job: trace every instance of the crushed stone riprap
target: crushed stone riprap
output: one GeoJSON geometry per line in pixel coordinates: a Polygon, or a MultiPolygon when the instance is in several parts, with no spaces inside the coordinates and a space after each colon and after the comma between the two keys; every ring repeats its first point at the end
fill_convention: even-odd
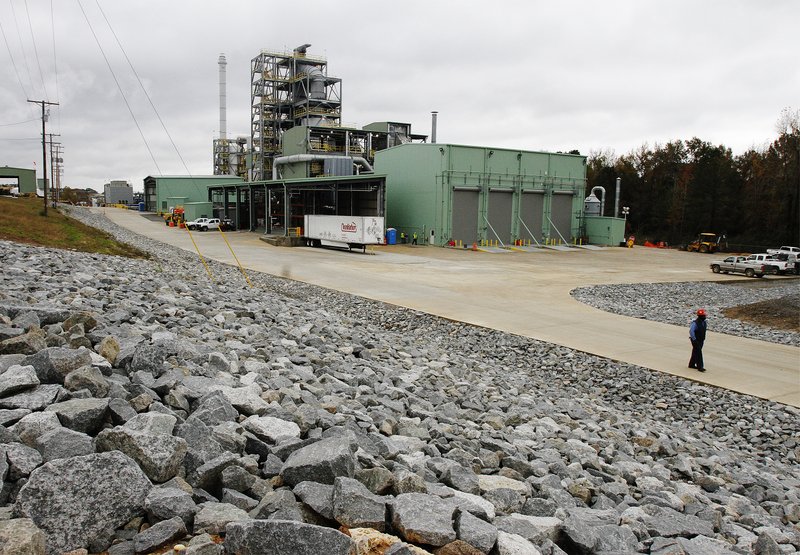
{"type": "Polygon", "coordinates": [[[115,227],[101,216],[77,209],[82,218],[153,254],[148,261],[0,243],[0,545],[11,540],[35,553],[59,553],[78,549],[115,554],[160,551],[180,541],[190,553],[545,553],[793,553],[800,547],[800,413],[796,409],[537,341],[455,322],[267,275],[250,273],[251,290],[236,268],[210,263],[223,284],[212,284],[194,256],[115,227]]]}

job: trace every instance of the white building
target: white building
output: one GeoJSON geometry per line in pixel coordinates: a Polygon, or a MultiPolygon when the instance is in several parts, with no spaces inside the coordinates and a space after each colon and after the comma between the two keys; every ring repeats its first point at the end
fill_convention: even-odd
{"type": "Polygon", "coordinates": [[[129,182],[121,180],[113,180],[104,185],[104,196],[106,204],[124,204],[128,205],[133,203],[133,190],[132,186],[129,182]]]}

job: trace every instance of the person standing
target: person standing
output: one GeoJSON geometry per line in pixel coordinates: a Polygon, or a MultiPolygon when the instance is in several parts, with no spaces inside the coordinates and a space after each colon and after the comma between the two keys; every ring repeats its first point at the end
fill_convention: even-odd
{"type": "Polygon", "coordinates": [[[412,236],[412,245],[417,245],[418,235],[416,231],[415,231],[412,236]]]}
{"type": "Polygon", "coordinates": [[[703,308],[696,311],[696,318],[691,322],[689,334],[692,347],[692,351],[688,367],[696,369],[701,372],[706,372],[703,359],[702,350],[706,335],[707,326],[706,317],[706,312],[703,308]]]}

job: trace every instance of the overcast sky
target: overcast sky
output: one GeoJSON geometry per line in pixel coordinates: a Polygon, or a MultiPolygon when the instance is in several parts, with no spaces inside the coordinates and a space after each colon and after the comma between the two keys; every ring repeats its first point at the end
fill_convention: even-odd
{"type": "Polygon", "coordinates": [[[795,0],[743,1],[511,1],[435,0],[307,2],[172,0],[123,2],[107,0],[0,0],[0,21],[5,38],[0,44],[0,165],[42,168],[40,108],[25,99],[59,102],[52,110],[47,132],[59,133],[64,150],[64,185],[98,189],[110,179],[125,179],[140,191],[146,175],[212,174],[211,145],[219,130],[218,55],[227,55],[227,136],[250,135],[250,61],[263,49],[284,51],[311,42],[309,54],[327,57],[330,75],[343,79],[342,124],[360,127],[374,121],[410,122],[415,133],[430,134],[430,110],[439,110],[437,142],[548,151],[611,149],[621,155],[639,146],[695,137],[732,148],[735,154],[767,144],[777,136],[775,124],[783,108],[800,108],[800,2],[795,0]],[[178,149],[177,154],[124,57],[128,56],[178,149]],[[155,158],[154,163],[121,94],[120,86],[155,158]],[[93,36],[94,31],[116,76],[118,87],[93,36]],[[125,51],[123,55],[101,12],[100,6],[125,51]]]}

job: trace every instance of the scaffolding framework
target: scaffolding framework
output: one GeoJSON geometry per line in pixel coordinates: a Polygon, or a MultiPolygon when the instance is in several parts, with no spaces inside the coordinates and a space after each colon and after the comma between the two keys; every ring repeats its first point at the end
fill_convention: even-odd
{"type": "Polygon", "coordinates": [[[247,179],[247,157],[249,150],[247,137],[238,137],[235,139],[215,139],[213,142],[213,175],[232,175],[237,176],[245,180],[247,179]]]}
{"type": "Polygon", "coordinates": [[[251,123],[252,181],[271,180],[273,159],[281,154],[281,141],[283,133],[287,130],[300,125],[338,128],[341,124],[341,114],[342,96],[341,79],[327,76],[327,59],[306,55],[306,45],[289,52],[263,51],[251,60],[251,123]]]}

